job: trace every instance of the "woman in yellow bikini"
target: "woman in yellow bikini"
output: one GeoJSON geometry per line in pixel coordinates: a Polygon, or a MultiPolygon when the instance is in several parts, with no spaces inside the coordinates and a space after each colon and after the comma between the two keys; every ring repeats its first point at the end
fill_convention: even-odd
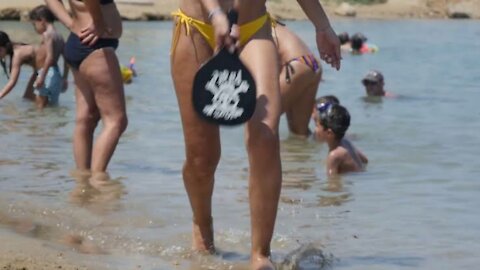
{"type": "MultiPolygon", "coordinates": [[[[255,113],[245,126],[245,139],[249,160],[249,193],[251,217],[251,261],[253,269],[275,269],[269,258],[270,254],[270,242],[273,235],[282,178],[279,148],[278,123],[281,112],[281,99],[278,80],[279,76],[279,64],[275,44],[272,39],[271,24],[266,13],[265,0],[223,0],[180,0],[180,11],[174,13],[175,19],[174,36],[172,44],[171,70],[182,121],[186,151],[186,159],[183,170],[183,179],[193,213],[193,249],[214,252],[214,239],[212,212],[212,196],[215,171],[219,161],[221,149],[219,127],[201,119],[194,110],[192,102],[192,86],[194,77],[201,64],[210,58],[214,52],[223,46],[234,46],[227,18],[225,12],[233,8],[238,12],[239,33],[234,34],[240,43],[239,54],[240,58],[256,80],[257,102],[255,113]]],[[[317,39],[322,59],[336,68],[340,68],[340,52],[339,41],[318,1],[298,0],[302,8],[314,24],[317,31],[317,39]]]]}

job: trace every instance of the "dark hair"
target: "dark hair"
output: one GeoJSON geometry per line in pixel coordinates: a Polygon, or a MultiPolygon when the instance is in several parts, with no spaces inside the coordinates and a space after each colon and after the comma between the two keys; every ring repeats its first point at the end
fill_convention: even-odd
{"type": "Polygon", "coordinates": [[[346,108],[338,104],[331,104],[330,107],[324,117],[321,117],[320,124],[326,129],[331,129],[335,135],[335,137],[339,140],[343,138],[350,124],[350,114],[346,108]]]}
{"type": "Polygon", "coordinates": [[[9,69],[8,73],[7,70],[5,60],[6,59],[0,59],[0,64],[2,67],[8,79],[12,68],[12,61],[14,52],[13,51],[13,45],[7,33],[0,31],[0,47],[4,47],[5,48],[7,53],[10,57],[10,62],[9,69]]]}
{"type": "Polygon", "coordinates": [[[320,97],[316,99],[316,104],[327,103],[336,104],[340,104],[340,102],[338,98],[336,96],[332,95],[326,95],[321,97],[320,97]]]}
{"type": "Polygon", "coordinates": [[[53,23],[56,19],[56,18],[53,13],[49,10],[47,6],[43,5],[40,5],[36,7],[29,12],[29,19],[32,21],[36,21],[44,19],[46,21],[50,23],[53,23]]]}
{"type": "Polygon", "coordinates": [[[351,46],[354,51],[357,51],[361,49],[363,45],[367,40],[367,38],[361,33],[355,33],[351,38],[351,46]]]}
{"type": "Polygon", "coordinates": [[[351,43],[352,50],[357,51],[361,49],[363,45],[364,41],[361,39],[356,38],[352,38],[351,43]]]}
{"type": "Polygon", "coordinates": [[[338,34],[338,39],[339,37],[340,43],[341,45],[345,44],[350,41],[349,34],[347,32],[343,32],[343,33],[338,34]]]}

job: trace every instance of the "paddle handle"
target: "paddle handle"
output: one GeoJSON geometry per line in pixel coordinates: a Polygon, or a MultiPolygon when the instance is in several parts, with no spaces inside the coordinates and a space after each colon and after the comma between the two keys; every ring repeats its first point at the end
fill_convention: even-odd
{"type": "Polygon", "coordinates": [[[238,20],[238,12],[236,10],[232,9],[228,11],[227,15],[228,21],[229,19],[229,24],[230,28],[231,28],[233,24],[237,24],[238,20]]]}

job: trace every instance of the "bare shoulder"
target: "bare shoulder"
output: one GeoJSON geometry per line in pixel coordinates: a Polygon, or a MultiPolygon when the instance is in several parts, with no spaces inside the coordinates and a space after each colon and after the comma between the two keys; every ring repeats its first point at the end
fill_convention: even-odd
{"type": "Polygon", "coordinates": [[[337,147],[337,148],[330,152],[329,153],[327,157],[328,161],[335,163],[340,161],[344,159],[347,154],[348,156],[348,151],[343,147],[337,147]]]}
{"type": "Polygon", "coordinates": [[[21,45],[23,46],[19,46],[16,50],[15,48],[15,52],[13,56],[13,61],[22,61],[28,58],[31,54],[31,46],[33,45],[21,45]]]}
{"type": "Polygon", "coordinates": [[[333,158],[341,158],[348,154],[348,150],[345,148],[341,146],[339,146],[329,153],[329,157],[331,156],[333,158]]]}
{"type": "Polygon", "coordinates": [[[42,34],[42,38],[45,40],[52,40],[55,36],[56,35],[55,31],[51,30],[48,30],[43,33],[42,34]]]}

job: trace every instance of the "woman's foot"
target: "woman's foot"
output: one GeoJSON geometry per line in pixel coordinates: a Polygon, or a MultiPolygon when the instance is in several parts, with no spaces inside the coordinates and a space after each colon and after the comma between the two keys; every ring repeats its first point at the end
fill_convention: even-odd
{"type": "Polygon", "coordinates": [[[206,225],[202,226],[198,225],[195,221],[193,222],[192,235],[192,249],[196,251],[204,252],[213,253],[215,252],[213,232],[213,222],[210,217],[210,221],[206,225]]]}
{"type": "Polygon", "coordinates": [[[258,256],[252,256],[251,264],[253,270],[274,270],[275,268],[273,264],[269,258],[268,257],[258,256]]]}

